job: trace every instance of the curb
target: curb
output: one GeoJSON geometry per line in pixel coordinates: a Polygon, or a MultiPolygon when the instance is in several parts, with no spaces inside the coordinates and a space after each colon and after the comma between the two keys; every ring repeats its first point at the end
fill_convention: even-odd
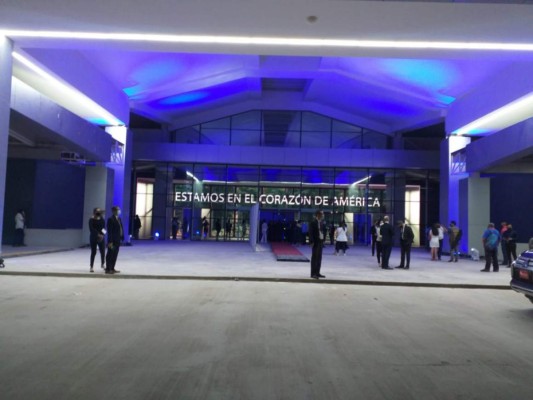
{"type": "Polygon", "coordinates": [[[15,276],[50,277],[75,278],[106,279],[155,280],[179,280],[202,281],[233,281],[256,282],[287,283],[320,284],[350,285],[359,286],[379,286],[402,287],[439,288],[464,289],[508,290],[512,290],[509,285],[492,285],[470,284],[427,283],[419,282],[402,282],[380,281],[342,280],[315,280],[300,278],[280,278],[246,277],[202,276],[182,276],[160,275],[129,275],[125,274],[113,275],[108,275],[85,273],[77,273],[32,272],[10,271],[0,271],[0,275],[15,276]]]}

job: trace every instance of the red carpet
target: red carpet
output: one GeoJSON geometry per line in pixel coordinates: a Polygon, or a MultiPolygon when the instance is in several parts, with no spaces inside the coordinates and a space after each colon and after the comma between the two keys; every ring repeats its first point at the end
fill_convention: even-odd
{"type": "Polygon", "coordinates": [[[277,261],[283,261],[304,262],[309,262],[309,259],[304,255],[296,248],[288,243],[280,242],[275,242],[270,244],[273,252],[276,257],[277,261]]]}

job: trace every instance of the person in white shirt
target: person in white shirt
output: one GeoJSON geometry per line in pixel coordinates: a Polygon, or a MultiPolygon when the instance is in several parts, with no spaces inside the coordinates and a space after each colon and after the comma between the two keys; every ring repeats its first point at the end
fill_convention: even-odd
{"type": "Polygon", "coordinates": [[[438,254],[438,258],[439,262],[441,260],[443,244],[444,234],[448,231],[439,223],[437,223],[438,227],[438,237],[439,243],[438,254]]]}
{"type": "Polygon", "coordinates": [[[347,227],[345,223],[341,222],[340,226],[336,229],[335,234],[335,238],[336,242],[335,247],[335,255],[339,255],[339,254],[342,249],[343,255],[346,255],[347,243],[348,240],[347,235],[347,227]]]}
{"type": "Polygon", "coordinates": [[[15,247],[26,246],[24,243],[25,216],[25,214],[24,210],[20,209],[16,212],[15,219],[15,239],[13,245],[15,247]]]}

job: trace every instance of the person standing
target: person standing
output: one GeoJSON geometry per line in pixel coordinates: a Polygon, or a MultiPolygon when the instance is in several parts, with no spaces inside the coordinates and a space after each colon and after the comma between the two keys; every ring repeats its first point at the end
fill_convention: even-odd
{"type": "Polygon", "coordinates": [[[517,260],[516,249],[517,232],[513,229],[512,224],[508,224],[507,229],[502,236],[502,244],[505,243],[508,257],[508,262],[507,267],[510,268],[513,261],[517,260]]]}
{"type": "Polygon", "coordinates": [[[376,255],[379,267],[380,265],[381,267],[382,247],[382,237],[380,231],[381,226],[383,225],[383,222],[380,218],[376,224],[377,237],[376,238],[376,255]]]}
{"type": "Polygon", "coordinates": [[[400,228],[400,236],[401,256],[401,260],[400,265],[395,268],[402,269],[410,269],[410,255],[412,244],[414,240],[414,234],[412,228],[406,224],[404,220],[400,220],[398,224],[399,224],[400,228]]]}
{"type": "Polygon", "coordinates": [[[444,237],[446,230],[440,223],[437,223],[438,235],[439,245],[437,255],[438,255],[438,259],[439,261],[441,260],[442,252],[444,237]]]}
{"type": "Polygon", "coordinates": [[[342,250],[344,256],[346,255],[347,243],[348,239],[347,234],[347,226],[345,222],[341,222],[338,228],[336,229],[335,234],[335,240],[336,238],[335,247],[335,256],[339,255],[340,251],[342,250]]]}
{"type": "Polygon", "coordinates": [[[330,241],[330,245],[334,245],[334,239],[336,230],[335,225],[333,222],[329,224],[328,227],[327,226],[330,241]]]}
{"type": "Polygon", "coordinates": [[[389,261],[392,249],[393,243],[394,230],[393,229],[389,222],[389,217],[385,216],[383,219],[383,224],[380,228],[380,233],[382,237],[382,269],[394,269],[389,266],[389,261]]]}
{"type": "Polygon", "coordinates": [[[266,221],[266,220],[263,219],[261,226],[261,243],[267,243],[268,229],[268,225],[266,221]]]}
{"type": "Polygon", "coordinates": [[[182,229],[182,240],[184,240],[187,238],[188,234],[188,230],[189,226],[188,225],[188,221],[186,217],[183,218],[182,229]]]}
{"type": "Polygon", "coordinates": [[[91,250],[90,259],[90,273],[94,272],[93,266],[96,253],[98,248],[100,254],[101,262],[101,268],[104,269],[105,267],[105,245],[104,238],[106,230],[105,229],[105,221],[102,216],[102,212],[100,208],[94,208],[93,215],[88,222],[90,234],[90,246],[91,250]]]}
{"type": "Polygon", "coordinates": [[[177,239],[177,235],[179,228],[179,221],[177,217],[173,217],[171,221],[171,235],[173,240],[175,240],[177,239]]]}
{"type": "Polygon", "coordinates": [[[451,221],[450,226],[448,230],[449,238],[450,254],[450,258],[448,262],[458,262],[458,248],[459,244],[462,234],[460,229],[456,225],[456,221],[451,221]]]}
{"type": "Polygon", "coordinates": [[[134,226],[134,239],[138,240],[139,238],[139,233],[142,226],[141,221],[138,215],[135,215],[133,226],[134,226]]]}
{"type": "Polygon", "coordinates": [[[221,225],[220,219],[216,219],[215,222],[216,242],[217,241],[219,241],[219,237],[221,229],[222,228],[221,225]]]}
{"type": "Polygon", "coordinates": [[[428,236],[430,249],[431,249],[431,260],[435,262],[438,258],[438,253],[440,245],[440,241],[439,236],[440,235],[439,228],[439,224],[435,223],[431,228],[428,236]]]}
{"type": "Polygon", "coordinates": [[[204,216],[202,219],[203,239],[207,240],[208,236],[209,228],[209,221],[206,219],[208,218],[204,216]]]}
{"type": "Polygon", "coordinates": [[[112,216],[107,221],[107,249],[105,274],[111,274],[120,273],[120,271],[115,269],[115,267],[121,243],[124,238],[124,232],[122,222],[120,217],[121,213],[121,209],[117,206],[112,206],[112,216]]]}
{"type": "MultiPolygon", "coordinates": [[[[507,245],[506,241],[502,240],[501,243],[502,258],[503,257],[502,263],[503,265],[507,265],[509,264],[508,259],[507,245]]],[[[506,232],[508,228],[508,224],[504,221],[505,222],[501,222],[500,234],[500,238],[503,238],[505,233],[506,232]]]]}
{"type": "Polygon", "coordinates": [[[247,233],[247,221],[244,219],[243,218],[241,225],[241,231],[242,235],[241,236],[241,240],[245,240],[245,237],[247,233]]]}
{"type": "Polygon", "coordinates": [[[23,209],[19,209],[16,214],[14,219],[15,221],[15,239],[13,245],[15,247],[26,246],[24,242],[25,233],[24,231],[26,226],[25,222],[25,213],[23,209]]]}
{"type": "Polygon", "coordinates": [[[231,238],[231,234],[232,226],[231,220],[228,218],[226,223],[225,226],[224,238],[228,240],[232,239],[231,238]]]}
{"type": "Polygon", "coordinates": [[[315,219],[311,222],[309,234],[310,238],[310,242],[312,246],[311,269],[311,278],[315,279],[324,278],[326,277],[320,274],[321,265],[322,257],[322,253],[324,242],[324,232],[322,228],[322,222],[324,215],[322,211],[318,210],[315,214],[315,219]]]}
{"type": "Polygon", "coordinates": [[[378,220],[371,228],[371,244],[372,256],[374,256],[375,255],[376,243],[380,226],[380,221],[378,220]]]}
{"type": "Polygon", "coordinates": [[[499,270],[497,251],[500,241],[500,233],[495,228],[494,222],[489,224],[482,237],[482,241],[485,251],[485,260],[486,258],[485,268],[480,271],[483,272],[490,272],[491,261],[492,262],[493,268],[493,272],[498,272],[499,270]]]}

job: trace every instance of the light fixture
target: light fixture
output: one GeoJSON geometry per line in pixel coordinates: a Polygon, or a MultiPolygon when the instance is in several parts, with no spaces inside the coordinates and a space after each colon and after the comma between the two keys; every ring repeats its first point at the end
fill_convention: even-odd
{"type": "Polygon", "coordinates": [[[533,117],[533,92],[509,103],[458,129],[452,131],[452,134],[459,135],[467,135],[486,134],[498,131],[533,117]]]}
{"type": "Polygon", "coordinates": [[[364,182],[368,180],[373,176],[370,175],[357,181],[353,183],[352,182],[352,186],[354,186],[364,182]]]}
{"type": "Polygon", "coordinates": [[[198,178],[190,172],[188,171],[186,171],[186,175],[190,177],[196,182],[200,182],[198,178]]]}
{"type": "Polygon", "coordinates": [[[533,51],[533,43],[468,42],[424,41],[380,40],[338,39],[306,38],[274,37],[230,36],[196,35],[177,35],[130,33],[73,32],[63,31],[4,30],[0,30],[0,35],[12,38],[27,37],[49,39],[66,39],[114,41],[155,42],[200,44],[258,45],[281,46],[320,47],[372,48],[420,49],[461,50],[533,51]]]}
{"type": "Polygon", "coordinates": [[[55,91],[63,95],[69,100],[69,103],[76,103],[86,110],[84,118],[92,122],[98,121],[98,124],[110,126],[120,126],[125,124],[115,117],[98,104],[88,97],[49,73],[18,52],[14,51],[12,54],[13,58],[44,79],[48,84],[52,85],[55,91]]]}

